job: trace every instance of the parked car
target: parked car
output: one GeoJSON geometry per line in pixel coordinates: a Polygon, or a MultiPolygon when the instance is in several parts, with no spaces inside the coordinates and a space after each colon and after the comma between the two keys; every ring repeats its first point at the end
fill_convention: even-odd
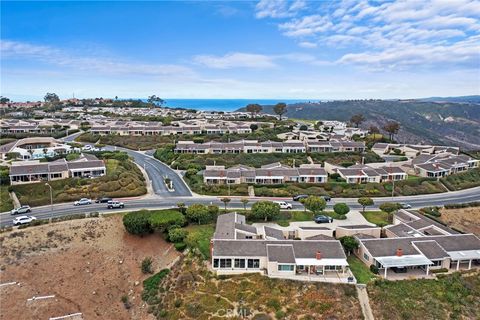
{"type": "Polygon", "coordinates": [[[299,194],[301,195],[297,195],[293,197],[293,201],[301,201],[299,200],[307,198],[310,196],[305,194],[299,194]]]}
{"type": "Polygon", "coordinates": [[[108,197],[100,197],[102,198],[98,198],[94,201],[97,203],[108,203],[108,202],[113,200],[112,198],[108,197]]]}
{"type": "Polygon", "coordinates": [[[92,200],[87,198],[82,198],[79,200],[74,202],[75,207],[76,206],[83,205],[88,205],[92,203],[92,200]]]}
{"type": "Polygon", "coordinates": [[[90,145],[86,145],[82,147],[83,150],[88,151],[92,149],[93,147],[90,145]]]}
{"type": "Polygon", "coordinates": [[[410,204],[406,203],[401,203],[400,205],[402,209],[411,209],[412,207],[410,204]]]}
{"type": "Polygon", "coordinates": [[[396,273],[407,273],[407,268],[405,267],[392,267],[391,269],[396,273]]]}
{"type": "Polygon", "coordinates": [[[316,217],[315,215],[314,221],[317,223],[329,223],[333,222],[333,218],[330,217],[325,215],[317,215],[316,217]]]}
{"type": "Polygon", "coordinates": [[[277,203],[280,207],[280,209],[291,209],[293,208],[291,203],[289,203],[285,201],[274,201],[274,203],[277,203]]]}
{"type": "Polygon", "coordinates": [[[124,208],[124,204],[123,202],[115,201],[108,201],[107,208],[109,209],[120,208],[124,208]]]}
{"type": "Polygon", "coordinates": [[[36,220],[36,217],[32,216],[19,216],[13,220],[13,224],[14,226],[26,224],[30,223],[35,220],[36,220]]]}
{"type": "Polygon", "coordinates": [[[323,195],[319,196],[321,197],[327,202],[331,201],[331,197],[328,195],[323,195]]]}
{"type": "Polygon", "coordinates": [[[31,211],[31,210],[30,206],[26,205],[19,207],[12,210],[10,211],[11,215],[21,214],[30,213],[31,211]]]}

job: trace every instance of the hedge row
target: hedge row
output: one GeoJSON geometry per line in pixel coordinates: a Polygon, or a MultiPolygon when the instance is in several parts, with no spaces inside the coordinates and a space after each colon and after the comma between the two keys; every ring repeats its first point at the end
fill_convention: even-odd
{"type": "Polygon", "coordinates": [[[454,209],[461,208],[476,207],[480,206],[480,202],[476,201],[478,202],[461,203],[457,204],[448,204],[444,205],[445,209],[454,209]]]}

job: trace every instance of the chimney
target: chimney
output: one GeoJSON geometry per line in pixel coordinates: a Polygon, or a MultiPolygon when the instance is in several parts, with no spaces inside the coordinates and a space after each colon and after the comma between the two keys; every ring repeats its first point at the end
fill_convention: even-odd
{"type": "Polygon", "coordinates": [[[401,248],[397,248],[396,252],[396,256],[400,257],[403,256],[403,250],[401,248]]]}
{"type": "Polygon", "coordinates": [[[315,256],[317,260],[320,260],[321,258],[321,253],[322,252],[318,251],[316,252],[316,256],[315,256]]]}

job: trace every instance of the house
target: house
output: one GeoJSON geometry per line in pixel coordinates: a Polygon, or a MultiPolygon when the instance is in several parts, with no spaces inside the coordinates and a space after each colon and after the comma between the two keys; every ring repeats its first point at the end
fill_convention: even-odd
{"type": "Polygon", "coordinates": [[[339,241],[334,239],[328,240],[288,240],[283,238],[281,231],[276,231],[269,227],[263,227],[263,233],[258,232],[255,227],[245,224],[245,216],[235,213],[229,213],[218,216],[215,232],[210,244],[211,259],[210,263],[213,271],[220,275],[251,273],[260,273],[269,277],[308,281],[341,282],[345,283],[355,281],[353,276],[349,270],[345,253],[339,241]]]}
{"type": "Polygon", "coordinates": [[[390,270],[407,269],[407,275],[415,275],[428,276],[431,269],[438,269],[443,268],[451,270],[470,269],[474,267],[480,267],[480,240],[475,234],[461,234],[416,212],[401,209],[394,216],[394,225],[386,228],[386,234],[388,238],[373,238],[361,235],[356,237],[359,242],[359,248],[354,252],[367,266],[374,265],[381,270],[380,274],[387,278],[390,270]]]}
{"type": "Polygon", "coordinates": [[[313,183],[325,183],[327,180],[327,175],[324,169],[318,164],[303,164],[298,167],[292,167],[278,163],[272,163],[259,168],[255,168],[242,165],[238,165],[227,169],[223,166],[207,166],[203,174],[205,184],[237,184],[241,183],[264,184],[278,184],[290,182],[313,183]]]}
{"type": "Polygon", "coordinates": [[[38,160],[16,162],[12,162],[9,175],[11,184],[33,183],[37,182],[57,180],[72,177],[98,177],[106,174],[106,168],[104,162],[91,155],[82,155],[79,159],[67,162],[65,159],[60,159],[50,162],[41,162],[38,160]]]}
{"type": "Polygon", "coordinates": [[[338,174],[348,183],[352,183],[356,184],[361,183],[378,183],[390,181],[399,181],[407,179],[408,175],[402,168],[394,166],[372,167],[373,166],[359,164],[351,166],[347,168],[325,162],[325,170],[330,174],[338,174]]]}
{"type": "Polygon", "coordinates": [[[412,160],[412,165],[416,173],[421,177],[440,178],[448,175],[465,171],[476,168],[479,168],[480,164],[480,160],[472,158],[466,155],[454,155],[447,153],[442,153],[435,155],[420,155],[412,160]]]}
{"type": "Polygon", "coordinates": [[[452,154],[459,155],[459,148],[457,147],[444,146],[428,145],[404,144],[380,143],[375,143],[372,147],[372,151],[380,156],[392,154],[393,155],[402,155],[408,158],[414,158],[420,155],[430,155],[447,153],[452,154]],[[394,151],[397,150],[397,152],[394,151]]]}
{"type": "Polygon", "coordinates": [[[0,158],[5,159],[8,154],[16,154],[18,160],[27,160],[42,159],[48,157],[53,157],[57,155],[77,152],[80,150],[74,148],[67,144],[65,144],[51,137],[32,137],[28,138],[20,139],[4,145],[0,147],[0,158]]]}

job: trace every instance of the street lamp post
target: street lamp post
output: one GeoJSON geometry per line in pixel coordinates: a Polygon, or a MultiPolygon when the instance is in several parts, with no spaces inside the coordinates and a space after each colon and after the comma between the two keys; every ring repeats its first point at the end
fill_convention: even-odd
{"type": "Polygon", "coordinates": [[[50,184],[48,182],[44,184],[49,187],[50,191],[50,196],[51,212],[51,220],[53,217],[53,190],[50,184]]]}

